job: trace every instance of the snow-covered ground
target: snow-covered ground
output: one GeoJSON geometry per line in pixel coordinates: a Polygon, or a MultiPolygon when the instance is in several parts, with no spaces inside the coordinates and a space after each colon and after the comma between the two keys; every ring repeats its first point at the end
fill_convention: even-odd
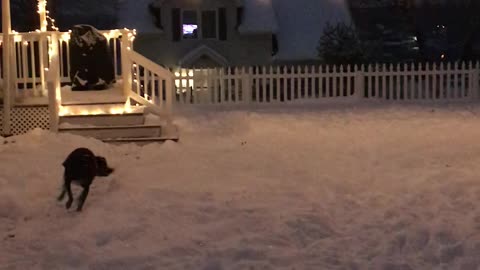
{"type": "Polygon", "coordinates": [[[113,146],[91,139],[36,130],[26,135],[9,138],[0,143],[0,269],[197,269],[201,270],[272,269],[386,269],[425,269],[474,270],[480,267],[480,111],[477,104],[453,106],[368,106],[352,108],[348,105],[322,109],[300,108],[259,110],[255,112],[239,111],[209,111],[185,113],[174,121],[180,126],[182,141],[142,146],[129,145],[113,146]],[[68,211],[55,199],[60,190],[62,170],[61,163],[69,152],[80,146],[89,147],[99,155],[104,155],[116,170],[112,176],[95,180],[83,212],[68,211]]]}

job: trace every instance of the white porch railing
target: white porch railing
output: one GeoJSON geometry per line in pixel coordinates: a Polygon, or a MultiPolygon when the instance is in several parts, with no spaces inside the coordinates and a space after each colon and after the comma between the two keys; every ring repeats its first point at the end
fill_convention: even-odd
{"type": "Polygon", "coordinates": [[[132,50],[128,46],[124,46],[122,53],[122,66],[127,72],[123,72],[123,83],[125,95],[137,102],[150,108],[155,114],[166,116],[168,127],[171,123],[173,87],[173,75],[171,72],[132,50]]]}
{"type": "MultiPolygon", "coordinates": [[[[16,90],[15,97],[40,96],[46,96],[47,92],[47,84],[44,71],[50,67],[49,56],[51,53],[51,40],[53,35],[57,36],[58,47],[60,82],[65,83],[70,83],[70,54],[69,50],[70,32],[30,32],[26,33],[12,33],[12,58],[16,60],[11,62],[11,67],[13,74],[13,84],[16,90]]],[[[99,31],[106,37],[111,52],[115,70],[115,74],[117,78],[121,78],[120,57],[120,48],[121,44],[120,40],[123,30],[99,31]]],[[[0,35],[0,41],[3,45],[3,37],[0,35]]]]}
{"type": "MultiPolygon", "coordinates": [[[[11,34],[11,52],[9,56],[10,61],[11,79],[11,89],[2,89],[2,93],[8,91],[12,100],[21,99],[27,97],[43,97],[48,96],[50,111],[51,129],[56,131],[59,109],[61,104],[60,83],[70,83],[70,54],[69,50],[70,32],[40,32],[18,33],[15,32],[11,34]]],[[[108,45],[110,48],[115,75],[117,79],[122,79],[122,46],[132,47],[132,42],[133,32],[126,29],[121,30],[100,31],[107,39],[108,45]]],[[[12,108],[3,108],[6,116],[12,108]]],[[[3,46],[3,36],[0,36],[0,46],[3,46]]],[[[10,121],[9,117],[4,117],[3,121],[10,121]]],[[[9,134],[9,131],[4,129],[3,134],[9,134]]],[[[3,81],[3,72],[1,72],[1,78],[3,81]]]]}
{"type": "Polygon", "coordinates": [[[468,99],[479,98],[479,79],[480,67],[479,62],[475,63],[468,63],[412,64],[353,66],[305,66],[230,68],[212,69],[181,69],[175,72],[175,82],[176,90],[174,101],[175,105],[200,104],[248,104],[253,103],[264,104],[335,99],[377,99],[395,101],[468,99]]]}

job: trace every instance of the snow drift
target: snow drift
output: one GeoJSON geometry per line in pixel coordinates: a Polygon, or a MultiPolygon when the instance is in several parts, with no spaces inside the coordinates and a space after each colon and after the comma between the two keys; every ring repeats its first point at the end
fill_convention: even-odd
{"type": "Polygon", "coordinates": [[[36,130],[28,134],[4,139],[0,147],[0,269],[340,269],[477,269],[480,264],[480,183],[479,108],[467,106],[445,107],[407,106],[403,108],[390,107],[308,110],[301,108],[282,110],[189,112],[175,120],[183,132],[180,143],[151,144],[141,147],[133,145],[112,146],[91,139],[36,130]],[[116,172],[106,179],[95,179],[83,213],[65,210],[64,205],[54,201],[60,189],[62,171],[61,162],[72,149],[80,146],[89,147],[97,154],[105,156],[116,172]]]}

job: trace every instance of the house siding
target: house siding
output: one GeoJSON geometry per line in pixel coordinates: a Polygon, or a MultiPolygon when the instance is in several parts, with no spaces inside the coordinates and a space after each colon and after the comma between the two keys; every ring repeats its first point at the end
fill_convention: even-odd
{"type": "Polygon", "coordinates": [[[174,1],[166,1],[162,4],[161,13],[163,33],[139,33],[134,44],[134,49],[148,58],[157,63],[170,67],[178,66],[180,59],[189,52],[202,45],[206,45],[220,54],[227,59],[229,65],[233,66],[269,64],[271,62],[272,42],[272,34],[240,35],[236,29],[237,23],[237,6],[234,1],[218,0],[197,1],[185,0],[176,0],[174,1]],[[219,8],[225,8],[226,14],[226,40],[220,40],[217,34],[217,39],[194,39],[174,41],[174,22],[172,16],[172,11],[174,8],[200,10],[219,10],[219,8]]]}

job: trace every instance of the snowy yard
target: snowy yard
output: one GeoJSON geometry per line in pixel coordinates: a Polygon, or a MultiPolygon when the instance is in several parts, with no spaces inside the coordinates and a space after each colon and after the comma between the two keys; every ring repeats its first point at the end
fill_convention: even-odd
{"type": "MultiPolygon", "coordinates": [[[[177,143],[153,144],[141,147],[133,145],[113,146],[95,140],[68,135],[59,135],[37,130],[26,135],[6,139],[0,147],[0,269],[193,269],[197,270],[278,269],[381,269],[387,270],[420,269],[477,270],[480,265],[480,107],[476,104],[449,106],[380,106],[352,108],[348,106],[328,109],[274,109],[252,112],[240,111],[189,113],[175,119],[181,130],[181,141],[177,143]],[[95,180],[83,212],[68,211],[54,199],[60,191],[63,161],[69,152],[83,145],[104,156],[116,170],[112,176],[95,180]]],[[[77,197],[79,189],[73,189],[77,197]]]]}

